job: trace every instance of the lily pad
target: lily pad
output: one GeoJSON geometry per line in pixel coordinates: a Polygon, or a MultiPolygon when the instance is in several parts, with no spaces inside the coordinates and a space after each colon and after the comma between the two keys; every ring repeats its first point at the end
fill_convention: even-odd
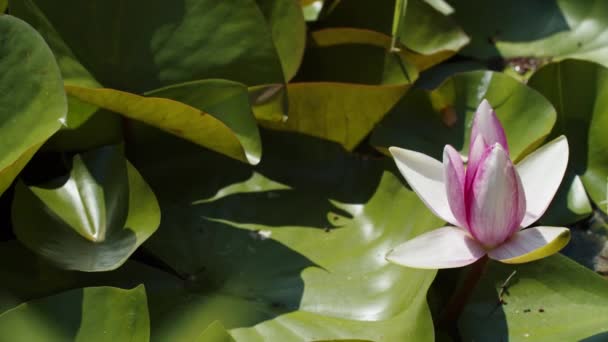
{"type": "Polygon", "coordinates": [[[76,0],[47,1],[41,0],[11,0],[11,13],[33,23],[51,44],[58,60],[73,60],[76,55],[77,62],[62,65],[62,73],[70,73],[70,66],[84,65],[92,77],[104,87],[139,93],[178,83],[210,78],[225,78],[251,85],[271,83],[283,83],[284,79],[280,60],[274,45],[272,33],[262,12],[253,0],[216,1],[212,0],[182,0],[170,2],[137,0],[126,3],[121,0],[94,0],[85,2],[76,0]],[[69,51],[58,46],[69,46],[69,51]]]}
{"type": "Polygon", "coordinates": [[[475,71],[458,74],[449,78],[433,91],[427,91],[416,89],[409,91],[376,128],[371,136],[371,143],[382,151],[391,146],[397,146],[421,152],[439,159],[445,144],[451,144],[464,155],[468,154],[470,129],[474,112],[483,99],[487,99],[496,111],[497,115],[505,129],[512,158],[516,160],[522,157],[540,144],[550,132],[556,120],[555,110],[549,101],[534,90],[506,75],[489,71],[475,71]]]}
{"type": "Polygon", "coordinates": [[[539,261],[515,266],[492,262],[487,265],[488,269],[477,286],[471,301],[466,307],[460,319],[460,331],[464,341],[494,341],[498,340],[519,341],[537,341],[580,340],[606,332],[608,324],[608,283],[595,273],[561,255],[556,255],[539,261]],[[501,306],[499,296],[501,292],[505,304],[501,306]],[[512,272],[516,272],[506,285],[505,282],[512,272]]]}
{"type": "Polygon", "coordinates": [[[547,65],[534,74],[530,80],[529,85],[537,90],[553,103],[558,113],[558,120],[552,133],[553,137],[562,134],[566,135],[570,143],[571,156],[569,162],[570,182],[565,185],[573,198],[581,197],[584,202],[585,195],[581,187],[573,183],[578,175],[590,197],[601,210],[608,214],[608,194],[607,190],[608,178],[608,139],[605,130],[608,125],[608,103],[605,95],[608,90],[608,69],[598,64],[584,61],[568,60],[557,63],[547,65]]]}
{"type": "Polygon", "coordinates": [[[66,86],[67,93],[83,102],[110,110],[159,128],[213,150],[239,160],[257,165],[261,157],[261,144],[257,126],[251,110],[248,90],[243,84],[225,80],[204,80],[179,84],[151,91],[142,96],[113,89],[90,88],[66,86]]]}
{"type": "Polygon", "coordinates": [[[154,194],[138,172],[124,157],[119,146],[110,146],[75,156],[70,174],[42,186],[28,186],[21,182],[17,184],[12,211],[14,230],[19,240],[32,250],[41,255],[60,267],[71,270],[94,271],[112,270],[121,265],[156,229],[160,222],[160,212],[154,194]]]}
{"type": "Polygon", "coordinates": [[[256,168],[248,169],[228,159],[213,155],[166,135],[148,131],[145,145],[156,148],[137,149],[137,164],[158,194],[164,217],[160,230],[145,244],[146,249],[190,282],[190,291],[181,297],[168,300],[164,305],[152,304],[153,340],[194,340],[200,333],[200,328],[219,320],[237,341],[300,341],[345,339],[367,339],[377,341],[393,341],[408,338],[423,341],[433,339],[433,330],[425,294],[436,272],[401,268],[383,260],[387,251],[405,240],[442,224],[402,182],[390,160],[367,160],[344,152],[338,145],[308,137],[278,132],[264,132],[265,158],[256,168]],[[169,173],[176,182],[166,183],[169,173]],[[166,160],[163,164],[155,162],[159,158],[166,160]]]}
{"type": "Polygon", "coordinates": [[[0,143],[0,193],[4,192],[42,144],[61,127],[67,111],[67,103],[59,70],[51,51],[39,34],[29,24],[9,15],[1,15],[0,20],[0,68],[2,72],[0,78],[0,135],[2,139],[0,143]]]}
{"type": "Polygon", "coordinates": [[[68,340],[73,341],[137,341],[144,342],[149,341],[150,331],[150,323],[144,286],[140,286],[132,290],[125,290],[106,287],[88,288],[72,290],[49,297],[34,300],[19,306],[0,315],[0,339],[20,342],[42,341],[59,342],[68,340]]]}
{"type": "Polygon", "coordinates": [[[507,2],[495,0],[450,1],[455,10],[454,17],[471,38],[471,44],[461,50],[463,54],[483,59],[499,58],[532,57],[542,59],[561,60],[567,58],[576,58],[592,61],[608,66],[608,60],[606,53],[608,37],[604,34],[608,28],[608,3],[601,0],[588,0],[580,1],[560,0],[538,1],[515,0],[507,2]]]}
{"type": "Polygon", "coordinates": [[[322,82],[318,83],[292,83],[288,85],[289,103],[289,115],[283,122],[261,120],[260,125],[275,130],[295,132],[317,137],[338,143],[348,150],[353,150],[371,131],[374,127],[390,110],[408,90],[409,86],[401,85],[369,86],[353,84],[322,82]]]}

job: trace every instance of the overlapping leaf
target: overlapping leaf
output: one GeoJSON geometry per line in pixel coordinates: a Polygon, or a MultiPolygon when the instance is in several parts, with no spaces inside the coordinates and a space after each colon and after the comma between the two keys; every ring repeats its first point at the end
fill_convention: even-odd
{"type": "Polygon", "coordinates": [[[15,233],[21,242],[37,253],[59,266],[66,269],[88,271],[103,271],[117,268],[134,252],[136,248],[154,232],[160,223],[160,212],[154,194],[134,167],[126,161],[118,146],[111,146],[78,155],[74,158],[70,175],[53,181],[43,186],[27,186],[22,182],[17,185],[12,212],[15,233]]]}
{"type": "Polygon", "coordinates": [[[369,133],[374,127],[399,100],[410,87],[402,85],[371,86],[341,83],[294,83],[288,85],[289,101],[289,116],[283,121],[276,122],[268,120],[260,121],[261,125],[276,130],[300,133],[321,138],[338,143],[348,150],[353,150],[369,133]]]}

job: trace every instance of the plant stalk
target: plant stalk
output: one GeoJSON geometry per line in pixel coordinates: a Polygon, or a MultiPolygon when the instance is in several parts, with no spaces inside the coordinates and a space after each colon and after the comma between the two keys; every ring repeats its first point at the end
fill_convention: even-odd
{"type": "Polygon", "coordinates": [[[453,293],[439,321],[438,327],[444,327],[449,329],[447,330],[455,329],[457,321],[470,298],[476,286],[484,272],[488,259],[487,255],[486,255],[471,265],[471,267],[465,279],[458,290],[453,293]]]}

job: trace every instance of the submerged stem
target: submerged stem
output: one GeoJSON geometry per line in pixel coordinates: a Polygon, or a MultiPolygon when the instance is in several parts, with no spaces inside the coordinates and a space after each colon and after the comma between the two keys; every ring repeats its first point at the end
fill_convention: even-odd
{"type": "Polygon", "coordinates": [[[438,326],[448,328],[452,327],[455,328],[457,321],[470,298],[473,292],[485,269],[488,259],[487,255],[480,259],[471,265],[471,267],[467,274],[465,279],[458,290],[453,293],[444,311],[441,316],[438,326]]]}

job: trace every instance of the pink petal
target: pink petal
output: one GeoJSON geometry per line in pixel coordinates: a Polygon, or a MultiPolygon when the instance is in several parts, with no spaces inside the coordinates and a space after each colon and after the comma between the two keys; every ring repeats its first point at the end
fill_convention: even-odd
{"type": "Polygon", "coordinates": [[[537,260],[552,255],[562,249],[570,241],[570,229],[562,227],[550,227],[542,226],[522,230],[514,235],[512,238],[496,248],[487,253],[491,258],[506,263],[522,263],[537,260]]]}
{"type": "Polygon", "coordinates": [[[545,212],[558,189],[567,168],[569,152],[568,143],[565,136],[560,136],[536,150],[530,154],[516,166],[519,174],[521,178],[526,197],[526,215],[522,223],[522,227],[527,227],[541,217],[545,212]]]}
{"type": "Polygon", "coordinates": [[[458,222],[460,227],[467,227],[466,213],[464,193],[465,169],[460,155],[451,145],[446,145],[444,149],[443,158],[444,172],[445,182],[449,206],[455,218],[458,222]]]}
{"type": "Polygon", "coordinates": [[[472,146],[477,136],[482,136],[487,144],[491,145],[498,143],[501,145],[508,155],[508,148],[506,136],[504,130],[493,109],[490,105],[488,101],[484,99],[477,108],[473,122],[470,140],[470,146],[472,146]]]}
{"type": "Polygon", "coordinates": [[[496,142],[484,155],[481,160],[467,196],[468,219],[470,232],[476,239],[486,247],[493,247],[499,245],[517,231],[525,214],[525,194],[517,172],[505,150],[496,142]]]}
{"type": "Polygon", "coordinates": [[[485,152],[487,151],[490,146],[487,144],[482,136],[478,136],[470,147],[465,178],[465,191],[469,189],[478,167],[480,161],[485,152]]]}
{"type": "Polygon", "coordinates": [[[454,225],[458,225],[458,220],[456,220],[449,206],[444,179],[444,167],[440,162],[422,153],[395,147],[390,147],[389,150],[393,157],[399,170],[411,187],[430,210],[434,212],[437,216],[454,225]]]}
{"type": "Polygon", "coordinates": [[[451,268],[464,266],[472,263],[484,256],[486,252],[481,245],[474,240],[467,232],[459,228],[451,227],[443,227],[416,237],[400,245],[387,254],[386,260],[404,266],[415,268],[430,269],[451,268]]]}

